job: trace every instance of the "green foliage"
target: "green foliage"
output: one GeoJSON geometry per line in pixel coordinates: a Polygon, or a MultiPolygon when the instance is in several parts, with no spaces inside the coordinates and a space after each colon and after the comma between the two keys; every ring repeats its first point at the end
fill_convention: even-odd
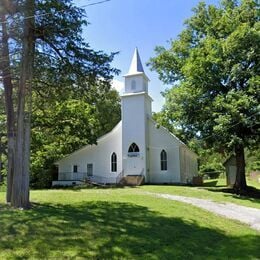
{"type": "Polygon", "coordinates": [[[155,120],[157,124],[166,128],[172,133],[174,134],[183,141],[187,141],[188,139],[188,137],[183,133],[182,128],[178,127],[172,120],[170,120],[168,116],[165,112],[166,111],[160,111],[162,112],[153,113],[153,120],[155,120]]]}
{"type": "Polygon", "coordinates": [[[35,79],[34,90],[44,96],[55,98],[59,95],[65,95],[68,90],[69,94],[72,90],[80,98],[82,95],[90,101],[95,94],[95,86],[101,89],[110,89],[110,81],[115,73],[118,73],[118,69],[112,68],[110,64],[114,57],[115,53],[109,55],[101,51],[96,51],[92,49],[82,36],[83,27],[88,25],[85,10],[75,6],[72,0],[36,0],[36,9],[39,14],[36,18],[36,36],[35,75],[35,79]]]}
{"type": "MultiPolygon", "coordinates": [[[[51,168],[54,161],[68,154],[84,145],[95,143],[99,136],[111,130],[120,118],[119,96],[116,92],[110,90],[111,80],[118,71],[110,65],[116,53],[107,54],[102,51],[93,50],[82,36],[83,27],[88,25],[86,13],[84,9],[76,7],[72,0],[36,0],[30,2],[34,7],[35,14],[30,16],[34,29],[30,31],[34,37],[35,50],[30,50],[34,58],[32,90],[32,95],[25,94],[25,100],[26,114],[32,119],[31,148],[31,187],[49,187],[53,172],[51,168]]],[[[2,68],[3,71],[10,69],[14,92],[12,98],[14,104],[15,118],[17,114],[17,87],[19,83],[23,46],[23,24],[25,12],[28,1],[1,1],[1,10],[6,18],[7,31],[8,38],[7,43],[10,54],[10,64],[7,64],[8,68],[2,68]]],[[[3,106],[4,102],[0,102],[0,137],[2,132],[6,133],[6,120],[3,106]]],[[[0,78],[0,97],[2,101],[2,89],[3,79],[0,78]]],[[[4,30],[0,30],[1,37],[4,30]]],[[[6,56],[1,58],[6,61],[6,56]]]]}
{"type": "Polygon", "coordinates": [[[246,159],[247,163],[246,168],[246,172],[249,173],[255,171],[260,171],[260,148],[249,151],[246,151],[246,159]]]}
{"type": "Polygon", "coordinates": [[[0,192],[5,192],[6,190],[6,183],[0,183],[0,192]]]}
{"type": "MultiPolygon", "coordinates": [[[[207,6],[203,2],[193,9],[194,15],[185,22],[186,27],[181,33],[176,40],[172,41],[169,49],[160,46],[155,49],[157,56],[150,60],[150,67],[159,73],[160,79],[174,86],[164,92],[166,103],[161,114],[166,127],[170,124],[176,126],[181,135],[186,137],[186,142],[190,140],[194,145],[194,138],[201,141],[197,149],[214,147],[216,151],[223,154],[235,151],[237,158],[237,176],[235,186],[237,190],[246,189],[246,185],[244,161],[244,146],[252,150],[259,145],[260,139],[260,97],[259,93],[260,79],[260,61],[259,57],[260,49],[260,36],[259,7],[256,1],[251,0],[231,1],[222,1],[220,8],[212,5],[207,6]]],[[[202,169],[218,168],[213,159],[201,165],[202,169]]]]}
{"type": "Polygon", "coordinates": [[[171,46],[168,50],[162,47],[156,47],[157,57],[150,59],[150,66],[159,73],[160,78],[167,83],[173,83],[174,87],[165,92],[166,102],[163,111],[169,122],[173,122],[180,127],[185,135],[192,135],[220,149],[226,149],[233,150],[235,145],[241,143],[245,146],[255,146],[259,141],[259,104],[260,98],[258,89],[260,84],[259,69],[260,41],[258,11],[255,1],[249,0],[242,1],[223,1],[220,9],[212,5],[207,6],[201,2],[194,10],[194,16],[186,21],[186,28],[179,36],[177,40],[172,41],[171,46]]]}
{"type": "Polygon", "coordinates": [[[216,160],[218,159],[214,158],[214,160],[210,162],[206,162],[206,163],[200,166],[200,174],[202,174],[204,176],[208,176],[212,179],[218,178],[220,175],[220,174],[225,172],[225,168],[224,168],[222,163],[216,160]]]}
{"type": "MultiPolygon", "coordinates": [[[[88,25],[85,10],[75,6],[72,0],[37,0],[33,1],[35,5],[35,16],[33,16],[35,25],[34,35],[35,45],[32,91],[32,97],[26,97],[26,108],[31,118],[31,174],[30,179],[32,187],[49,187],[53,174],[52,165],[58,159],[87,144],[94,144],[99,136],[111,130],[120,119],[120,110],[118,93],[110,90],[111,80],[118,71],[110,65],[115,53],[108,54],[92,49],[82,36],[83,27],[88,25]],[[32,106],[29,104],[32,99],[32,106]]],[[[6,7],[8,33],[10,37],[10,68],[12,72],[14,90],[17,86],[22,54],[21,37],[22,33],[21,26],[23,18],[23,12],[25,1],[6,1],[7,5],[3,3],[2,7],[6,7]]],[[[14,108],[16,110],[16,93],[13,94],[14,108]]]]}
{"type": "Polygon", "coordinates": [[[188,143],[191,148],[196,151],[199,156],[199,173],[203,176],[207,176],[212,179],[217,178],[221,175],[225,173],[225,168],[223,165],[223,163],[227,155],[220,153],[217,152],[213,149],[208,148],[204,146],[203,147],[203,142],[196,142],[192,140],[188,143]]]}
{"type": "Polygon", "coordinates": [[[40,96],[35,96],[32,119],[31,170],[31,186],[37,188],[43,188],[50,187],[53,176],[53,163],[57,160],[69,154],[85,145],[96,143],[97,138],[111,130],[120,120],[120,101],[118,93],[113,89],[99,95],[96,91],[95,103],[89,104],[84,96],[79,99],[72,98],[73,96],[64,98],[59,101],[53,100],[42,100],[40,96]]]}

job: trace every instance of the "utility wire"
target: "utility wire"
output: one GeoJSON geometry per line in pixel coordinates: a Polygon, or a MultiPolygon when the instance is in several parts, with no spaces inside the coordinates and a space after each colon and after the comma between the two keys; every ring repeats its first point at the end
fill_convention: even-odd
{"type": "MultiPolygon", "coordinates": [[[[87,4],[80,6],[77,7],[79,8],[84,8],[90,6],[98,5],[103,3],[111,1],[112,0],[103,0],[101,1],[100,1],[92,3],[87,4]]],[[[36,17],[41,17],[51,15],[54,13],[45,13],[43,14],[38,14],[31,16],[24,17],[23,20],[24,20],[36,17]]],[[[61,13],[67,10],[68,9],[63,9],[56,12],[57,13],[61,13]]],[[[9,22],[7,21],[3,22],[0,22],[0,24],[6,24],[9,22]]]]}

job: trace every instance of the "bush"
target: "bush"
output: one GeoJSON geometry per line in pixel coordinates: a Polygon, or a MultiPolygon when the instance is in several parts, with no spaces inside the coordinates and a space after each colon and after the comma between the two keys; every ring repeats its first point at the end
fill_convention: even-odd
{"type": "Polygon", "coordinates": [[[219,177],[221,173],[223,173],[225,170],[224,166],[220,163],[215,161],[208,163],[200,166],[200,175],[205,176],[205,175],[207,176],[211,179],[215,179],[219,177]]]}
{"type": "Polygon", "coordinates": [[[5,192],[6,190],[6,183],[5,182],[1,182],[0,185],[0,192],[5,192]]]}
{"type": "Polygon", "coordinates": [[[40,169],[38,172],[33,174],[30,181],[30,186],[33,188],[39,189],[46,188],[50,188],[52,184],[53,177],[52,170],[50,169],[40,169]]]}

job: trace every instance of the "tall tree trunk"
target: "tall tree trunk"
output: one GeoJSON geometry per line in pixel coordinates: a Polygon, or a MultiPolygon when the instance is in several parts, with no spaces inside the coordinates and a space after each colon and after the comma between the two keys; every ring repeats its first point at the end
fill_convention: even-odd
{"type": "MultiPolygon", "coordinates": [[[[2,37],[1,65],[5,97],[5,107],[7,118],[7,127],[8,149],[8,159],[7,182],[7,188],[6,199],[7,203],[11,203],[12,192],[12,188],[14,168],[15,141],[15,121],[14,117],[13,94],[13,87],[11,75],[10,62],[9,51],[8,40],[8,36],[6,24],[6,17],[4,13],[1,13],[2,37]]],[[[5,9],[1,6],[3,11],[5,9]]]]}
{"type": "Polygon", "coordinates": [[[3,180],[2,171],[2,167],[3,161],[2,163],[2,158],[3,150],[2,152],[3,148],[2,141],[2,136],[0,132],[0,184],[3,180]]]}
{"type": "Polygon", "coordinates": [[[234,186],[235,191],[239,193],[246,191],[247,187],[245,173],[245,163],[244,148],[242,144],[237,144],[235,147],[236,165],[237,168],[236,173],[236,180],[234,186]]]}
{"type": "MultiPolygon", "coordinates": [[[[30,147],[31,123],[31,116],[30,103],[28,107],[28,112],[26,112],[24,123],[24,157],[23,172],[23,176],[22,189],[25,191],[23,195],[24,196],[24,200],[28,200],[29,202],[29,182],[30,162],[30,147]]],[[[31,91],[28,91],[28,96],[31,95],[31,91]]],[[[30,100],[27,101],[30,102],[30,100]]]]}
{"type": "Polygon", "coordinates": [[[29,169],[30,147],[30,128],[31,88],[33,73],[34,47],[34,0],[27,0],[25,3],[24,16],[29,18],[24,19],[24,33],[22,51],[20,78],[18,90],[18,101],[17,124],[16,150],[15,157],[14,180],[13,184],[11,205],[15,207],[28,208],[30,207],[29,194],[29,169]]]}

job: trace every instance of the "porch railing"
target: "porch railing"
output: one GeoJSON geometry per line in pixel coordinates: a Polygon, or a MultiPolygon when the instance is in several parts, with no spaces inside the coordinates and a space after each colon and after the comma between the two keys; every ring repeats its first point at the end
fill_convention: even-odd
{"type": "Polygon", "coordinates": [[[87,172],[79,172],[75,173],[71,172],[60,172],[59,175],[59,181],[67,181],[74,180],[81,181],[88,180],[91,182],[103,184],[112,184],[119,183],[120,181],[124,176],[124,170],[122,170],[118,175],[114,177],[112,176],[100,176],[98,175],[88,176],[87,172]]]}
{"type": "Polygon", "coordinates": [[[124,170],[122,170],[118,175],[116,178],[116,184],[119,184],[122,179],[124,176],[124,170]]]}
{"type": "Polygon", "coordinates": [[[114,184],[116,181],[116,177],[107,177],[95,175],[91,176],[88,176],[88,178],[91,182],[101,184],[114,184]]]}
{"type": "Polygon", "coordinates": [[[77,173],[69,172],[60,172],[59,175],[59,180],[84,180],[88,178],[88,176],[86,172],[75,172],[77,173]]]}

